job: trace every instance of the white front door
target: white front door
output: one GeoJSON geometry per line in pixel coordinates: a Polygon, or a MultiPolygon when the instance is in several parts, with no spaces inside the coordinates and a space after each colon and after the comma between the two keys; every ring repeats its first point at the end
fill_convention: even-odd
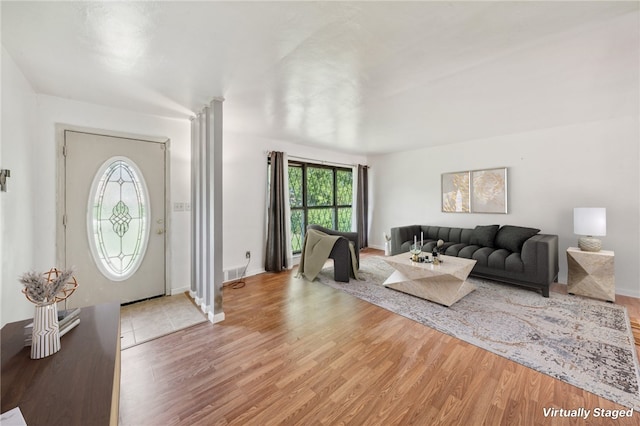
{"type": "Polygon", "coordinates": [[[78,289],[69,299],[69,307],[86,306],[116,300],[125,303],[165,294],[166,290],[165,271],[165,159],[166,147],[163,143],[93,134],[66,130],[64,134],[64,147],[65,163],[64,168],[65,202],[64,253],[66,266],[75,268],[75,276],[79,284],[78,289]]]}

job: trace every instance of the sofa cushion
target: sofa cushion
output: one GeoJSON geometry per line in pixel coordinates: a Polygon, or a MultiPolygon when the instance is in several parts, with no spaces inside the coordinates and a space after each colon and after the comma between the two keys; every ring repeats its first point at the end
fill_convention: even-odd
{"type": "Polygon", "coordinates": [[[495,237],[495,247],[502,248],[512,252],[521,253],[523,244],[526,240],[539,233],[541,229],[529,228],[516,226],[504,225],[497,233],[495,237]]]}
{"type": "Polygon", "coordinates": [[[490,268],[504,271],[506,268],[506,260],[511,254],[511,252],[505,249],[498,249],[491,253],[488,259],[488,267],[490,268]]]}
{"type": "Polygon", "coordinates": [[[470,245],[477,245],[491,248],[495,247],[494,240],[499,228],[499,225],[488,225],[486,226],[476,226],[471,236],[470,241],[470,245]]]}
{"type": "Polygon", "coordinates": [[[476,245],[467,245],[459,250],[457,257],[472,259],[475,251],[481,248],[480,246],[476,245]]]}
{"type": "Polygon", "coordinates": [[[438,232],[440,228],[439,226],[429,226],[429,227],[427,231],[424,236],[432,240],[436,240],[440,237],[438,237],[438,232]]]}
{"type": "Polygon", "coordinates": [[[455,243],[446,248],[445,254],[451,256],[455,256],[457,257],[461,249],[462,249],[468,245],[465,243],[455,243]]]}
{"type": "Polygon", "coordinates": [[[488,262],[491,254],[495,251],[495,249],[487,247],[482,247],[474,252],[471,258],[477,261],[477,265],[482,266],[488,266],[488,262]]]}
{"type": "Polygon", "coordinates": [[[435,240],[429,239],[425,239],[423,242],[422,251],[426,252],[430,252],[433,246],[435,246],[437,242],[435,240]]]}
{"type": "Polygon", "coordinates": [[[459,244],[452,241],[448,241],[450,242],[444,242],[444,243],[440,249],[441,254],[442,253],[445,253],[448,248],[454,245],[459,244]]]}
{"type": "MultiPolygon", "coordinates": [[[[437,241],[431,241],[431,240],[427,242],[426,241],[423,247],[423,251],[428,253],[432,253],[434,249],[435,249],[437,245],[437,241]]],[[[443,244],[439,251],[440,253],[447,254],[445,253],[448,248],[457,243],[451,242],[444,242],[443,240],[443,244]]]]}
{"type": "Polygon", "coordinates": [[[451,228],[450,231],[449,235],[449,239],[448,241],[455,243],[461,243],[461,238],[460,240],[462,229],[460,228],[451,228]]]}
{"type": "Polygon", "coordinates": [[[520,273],[524,272],[524,264],[519,253],[512,253],[506,258],[505,265],[505,270],[508,272],[520,273]]]}
{"type": "Polygon", "coordinates": [[[459,242],[461,243],[470,244],[470,241],[473,234],[474,229],[472,229],[465,228],[461,230],[461,233],[459,242]]]}
{"type": "Polygon", "coordinates": [[[446,241],[450,241],[449,235],[450,231],[450,228],[448,227],[440,227],[438,234],[438,239],[441,239],[446,242],[446,241]]]}

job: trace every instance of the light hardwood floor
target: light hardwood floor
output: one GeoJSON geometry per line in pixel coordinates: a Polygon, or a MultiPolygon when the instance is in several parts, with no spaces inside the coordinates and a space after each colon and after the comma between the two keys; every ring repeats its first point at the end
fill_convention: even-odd
{"type": "MultiPolygon", "coordinates": [[[[619,405],[466,343],[326,286],[295,278],[292,272],[277,274],[263,274],[249,278],[244,289],[224,289],[225,321],[215,325],[201,324],[123,351],[120,408],[120,425],[206,425],[325,424],[408,425],[564,425],[588,424],[575,419],[544,416],[544,408],[624,409],[619,405]]],[[[633,418],[613,420],[589,418],[589,424],[639,425],[640,415],[635,412],[633,418]]],[[[640,314],[640,299],[618,297],[617,303],[627,304],[632,315],[640,314]]],[[[375,250],[367,250],[362,256],[381,254],[375,250]]],[[[553,290],[563,292],[563,286],[556,285],[553,290]]]]}

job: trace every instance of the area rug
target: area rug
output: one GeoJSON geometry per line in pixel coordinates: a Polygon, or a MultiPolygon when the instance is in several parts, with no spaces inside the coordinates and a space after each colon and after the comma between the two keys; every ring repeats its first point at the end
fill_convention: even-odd
{"type": "Polygon", "coordinates": [[[333,281],[333,266],[325,267],[317,277],[317,281],[474,345],[622,405],[640,412],[640,379],[637,356],[626,308],[622,306],[579,297],[552,293],[548,299],[536,292],[487,280],[468,278],[479,287],[449,308],[381,286],[394,270],[379,257],[371,257],[361,260],[359,280],[351,279],[348,284],[333,281]]]}

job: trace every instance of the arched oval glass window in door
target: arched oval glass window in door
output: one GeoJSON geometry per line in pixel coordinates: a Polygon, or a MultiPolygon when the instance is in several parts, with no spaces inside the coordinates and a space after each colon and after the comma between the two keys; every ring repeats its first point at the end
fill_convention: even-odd
{"type": "Polygon", "coordinates": [[[100,272],[112,281],[121,281],[127,279],[136,272],[144,257],[149,237],[149,225],[150,211],[148,191],[141,171],[133,161],[125,157],[112,157],[100,167],[94,178],[89,196],[87,214],[87,232],[91,251],[95,262],[100,272]]]}

